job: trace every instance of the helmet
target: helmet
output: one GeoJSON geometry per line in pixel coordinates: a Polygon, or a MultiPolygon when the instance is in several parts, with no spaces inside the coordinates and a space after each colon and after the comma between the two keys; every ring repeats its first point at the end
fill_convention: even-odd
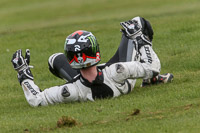
{"type": "Polygon", "coordinates": [[[80,30],[73,33],[67,37],[64,46],[64,50],[68,61],[72,68],[77,69],[87,68],[88,67],[93,66],[99,63],[100,61],[100,53],[98,44],[96,38],[92,33],[87,31],[80,30]]]}

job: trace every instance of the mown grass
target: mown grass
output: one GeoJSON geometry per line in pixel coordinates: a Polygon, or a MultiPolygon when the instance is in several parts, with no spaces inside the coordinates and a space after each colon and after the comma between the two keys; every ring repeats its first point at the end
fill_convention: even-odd
{"type": "Polygon", "coordinates": [[[0,51],[1,55],[0,68],[0,132],[94,132],[170,132],[168,133],[177,132],[199,132],[200,128],[200,94],[199,90],[200,85],[199,81],[200,69],[199,39],[200,29],[200,2],[197,0],[168,0],[164,1],[154,0],[142,0],[138,1],[126,0],[122,1],[118,0],[95,0],[91,1],[87,0],[56,0],[45,0],[41,1],[37,0],[32,1],[22,0],[0,0],[0,51]],[[61,104],[53,106],[34,108],[29,106],[24,97],[24,95],[16,77],[16,73],[13,69],[10,61],[13,53],[18,49],[22,48],[24,52],[27,47],[31,50],[31,65],[36,66],[32,70],[35,79],[35,83],[43,90],[46,88],[64,83],[65,82],[54,77],[48,70],[47,61],[49,56],[56,52],[63,52],[63,46],[66,36],[75,31],[81,29],[92,31],[97,38],[99,43],[102,56],[102,63],[107,61],[115,53],[121,38],[120,27],[119,22],[127,20],[139,15],[144,17],[151,22],[155,33],[153,42],[153,46],[161,61],[162,67],[162,73],[170,72],[174,74],[174,82],[169,84],[140,88],[141,79],[138,81],[135,89],[131,94],[125,95],[115,99],[98,100],[94,102],[77,103],[61,104]],[[57,128],[57,121],[63,116],[69,116],[75,119],[79,124],[70,128],[67,127],[57,128]],[[140,110],[139,114],[133,115],[136,109],[140,110]]]}

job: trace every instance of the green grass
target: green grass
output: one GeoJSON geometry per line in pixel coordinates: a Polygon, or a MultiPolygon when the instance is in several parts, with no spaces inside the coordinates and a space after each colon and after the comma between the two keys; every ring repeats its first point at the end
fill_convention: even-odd
{"type": "Polygon", "coordinates": [[[128,0],[56,0],[28,0],[0,0],[0,51],[1,55],[0,68],[0,132],[86,132],[84,133],[93,132],[146,132],[155,133],[166,132],[171,133],[176,132],[185,133],[189,132],[196,133],[200,132],[200,84],[199,80],[200,70],[200,52],[199,48],[200,24],[200,0],[167,0],[163,1],[157,0],[142,0],[138,1],[128,0]],[[161,61],[162,67],[162,73],[170,72],[174,74],[174,83],[141,88],[139,87],[142,80],[138,80],[135,90],[129,94],[113,99],[98,100],[94,102],[60,104],[52,106],[35,108],[29,106],[25,99],[23,92],[17,80],[16,73],[13,69],[10,61],[13,53],[20,48],[24,51],[28,47],[31,51],[31,65],[36,66],[32,71],[35,79],[35,83],[43,90],[52,86],[63,84],[64,82],[50,74],[47,64],[48,57],[55,52],[63,52],[63,47],[65,39],[69,34],[77,30],[82,29],[93,32],[97,38],[99,43],[102,56],[102,63],[108,61],[111,56],[115,53],[121,38],[120,27],[119,22],[128,20],[138,15],[144,17],[151,22],[154,30],[154,35],[153,46],[161,61]],[[55,123],[63,116],[68,116],[72,117],[78,122],[77,126],[71,127],[57,128],[55,123]],[[140,109],[139,115],[133,115],[134,109],[140,109]]]}

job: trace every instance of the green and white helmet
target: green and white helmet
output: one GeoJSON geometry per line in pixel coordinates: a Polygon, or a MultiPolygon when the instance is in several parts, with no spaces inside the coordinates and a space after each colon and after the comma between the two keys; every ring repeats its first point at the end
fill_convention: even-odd
{"type": "Polygon", "coordinates": [[[72,68],[77,69],[87,68],[88,67],[93,66],[99,63],[101,59],[100,54],[98,43],[95,36],[90,32],[81,30],[80,30],[73,33],[67,37],[64,46],[64,51],[68,61],[72,68]]]}

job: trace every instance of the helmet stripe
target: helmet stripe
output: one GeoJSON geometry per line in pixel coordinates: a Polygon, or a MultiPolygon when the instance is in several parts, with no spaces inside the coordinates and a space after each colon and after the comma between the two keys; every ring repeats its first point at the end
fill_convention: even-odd
{"type": "Polygon", "coordinates": [[[92,50],[95,54],[97,51],[97,44],[96,40],[94,36],[89,36],[91,37],[88,37],[92,45],[92,50]]]}
{"type": "Polygon", "coordinates": [[[74,61],[74,57],[69,63],[70,64],[74,61]]]}
{"type": "Polygon", "coordinates": [[[83,31],[81,30],[79,30],[75,32],[71,35],[73,36],[77,34],[82,35],[83,33],[83,31]]]}
{"type": "Polygon", "coordinates": [[[88,38],[90,41],[92,45],[92,51],[94,51],[94,43],[91,36],[88,37],[88,38]]]}
{"type": "Polygon", "coordinates": [[[93,50],[94,48],[94,53],[96,53],[96,42],[94,37],[92,35],[91,39],[92,38],[94,45],[93,50]]]}

